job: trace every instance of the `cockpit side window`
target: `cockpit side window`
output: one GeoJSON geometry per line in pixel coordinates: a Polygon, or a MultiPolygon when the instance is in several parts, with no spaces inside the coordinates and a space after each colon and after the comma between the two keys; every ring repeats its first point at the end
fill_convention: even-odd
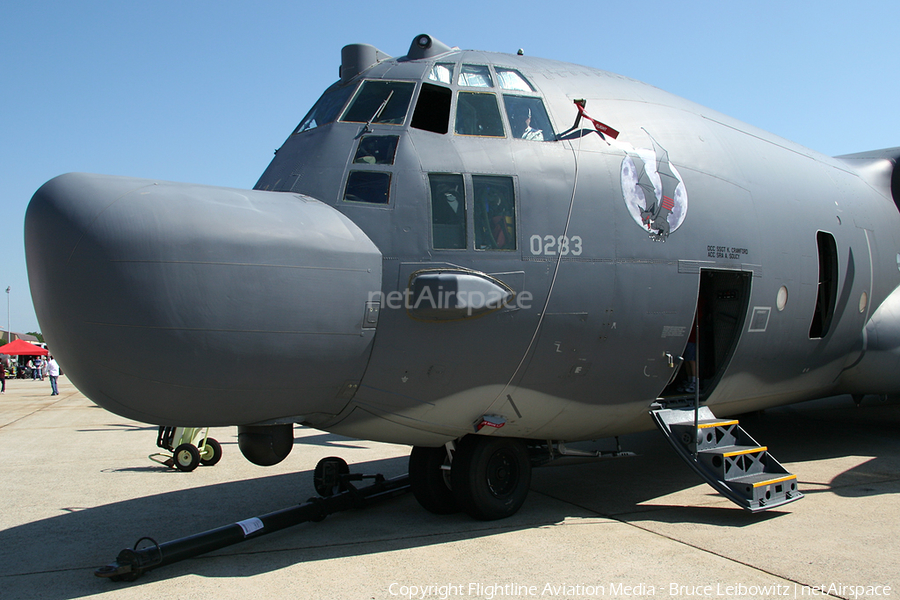
{"type": "Polygon", "coordinates": [[[438,82],[449,85],[451,84],[455,65],[454,63],[438,63],[433,66],[429,72],[428,77],[429,80],[438,82]]]}
{"type": "Polygon", "coordinates": [[[340,120],[344,121],[366,123],[370,122],[383,124],[402,125],[405,119],[415,85],[411,82],[366,80],[340,120]]]}
{"type": "Polygon", "coordinates": [[[432,235],[433,249],[466,249],[466,206],[463,176],[459,174],[443,174],[431,173],[429,177],[431,195],[432,219],[432,235]]]}
{"type": "Polygon", "coordinates": [[[459,92],[458,97],[455,130],[456,134],[463,135],[497,137],[504,137],[504,131],[496,97],[494,93],[474,92],[459,92]]]}
{"type": "Polygon", "coordinates": [[[495,69],[500,87],[505,90],[509,90],[527,92],[534,92],[535,90],[528,80],[517,70],[509,68],[495,67],[495,69]]]}
{"type": "Polygon", "coordinates": [[[543,103],[539,97],[510,95],[504,94],[503,99],[511,133],[514,138],[536,141],[555,141],[555,134],[543,103]]]}
{"type": "Polygon", "coordinates": [[[477,250],[516,250],[516,210],[513,180],[511,177],[497,176],[480,176],[472,175],[474,198],[475,246],[477,250]]]}
{"type": "Polygon", "coordinates": [[[399,136],[382,136],[370,135],[364,137],[360,140],[354,160],[354,164],[370,164],[391,165],[393,164],[399,139],[399,136]]]}
{"type": "Polygon", "coordinates": [[[462,64],[457,85],[469,87],[484,87],[488,88],[493,87],[493,81],[488,67],[483,65],[462,64]]]}
{"type": "Polygon", "coordinates": [[[300,133],[334,121],[337,117],[349,97],[355,88],[351,85],[341,87],[333,86],[327,90],[319,99],[294,131],[294,134],[300,133]]]}
{"type": "Polygon", "coordinates": [[[350,171],[345,189],[344,201],[351,202],[359,202],[371,204],[388,204],[391,174],[385,171],[350,171]]]}
{"type": "Polygon", "coordinates": [[[413,128],[421,129],[441,134],[447,134],[449,127],[452,96],[452,91],[448,88],[427,83],[423,83],[413,116],[411,124],[413,128]]]}

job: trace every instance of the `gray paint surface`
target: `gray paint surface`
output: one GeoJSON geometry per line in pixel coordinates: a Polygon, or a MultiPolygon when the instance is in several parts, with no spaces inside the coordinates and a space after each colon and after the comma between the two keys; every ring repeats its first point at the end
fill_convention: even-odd
{"type": "Polygon", "coordinates": [[[893,298],[899,283],[900,215],[890,193],[899,148],[832,159],[637,81],[586,67],[529,57],[450,49],[441,44],[417,54],[390,59],[377,51],[351,53],[357,75],[335,86],[381,80],[415,82],[415,92],[403,123],[334,121],[288,137],[252,192],[92,175],[68,175],[48,182],[34,197],[26,218],[26,249],[36,311],[48,340],[72,379],[91,399],[120,414],[157,424],[233,425],[291,420],[354,437],[434,446],[472,432],[482,414],[500,415],[507,424],[482,434],[573,440],[616,435],[652,426],[646,412],[676,374],[698,303],[703,272],[746,273],[746,311],[729,316],[736,329],[729,352],[723,353],[704,401],[722,415],[842,393],[897,392],[900,386],[896,365],[900,352],[893,298]],[[536,90],[508,92],[542,99],[558,138],[540,143],[511,137],[503,103],[504,137],[463,136],[453,133],[459,92],[504,92],[427,80],[434,63],[515,68],[536,90]],[[434,269],[464,269],[501,281],[525,302],[475,318],[435,322],[418,320],[386,300],[405,291],[415,272],[434,269]],[[647,160],[655,148],[663,149],[680,179],[664,236],[637,221],[624,166],[647,160]],[[476,177],[511,177],[515,193],[515,250],[476,249],[476,177]],[[454,250],[433,248],[428,173],[461,174],[466,188],[468,247],[454,250]],[[809,338],[819,291],[818,232],[834,238],[838,275],[831,327],[822,338],[809,338]],[[452,96],[447,134],[412,127],[412,117],[424,83],[446,89],[452,96]],[[354,170],[390,174],[390,197],[386,205],[344,201],[344,186],[354,170]],[[398,136],[393,165],[354,162],[361,135],[398,136]],[[575,130],[575,99],[586,99],[586,113],[621,132],[616,140],[602,137],[583,120],[575,130]],[[374,295],[379,299],[377,322],[364,322],[374,295]]]}

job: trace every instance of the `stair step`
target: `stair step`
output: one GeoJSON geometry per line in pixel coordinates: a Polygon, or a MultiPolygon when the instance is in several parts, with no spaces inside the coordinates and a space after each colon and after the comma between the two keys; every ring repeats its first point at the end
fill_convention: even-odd
{"type": "Polygon", "coordinates": [[[710,469],[722,481],[732,481],[741,477],[763,473],[766,468],[766,460],[767,446],[741,446],[733,445],[700,450],[698,459],[710,469]]]}
{"type": "Polygon", "coordinates": [[[752,487],[759,487],[791,481],[796,481],[796,475],[790,473],[773,475],[772,473],[763,473],[759,474],[749,475],[734,479],[728,482],[737,485],[748,485],[752,487]]]}
{"type": "Polygon", "coordinates": [[[692,451],[700,451],[723,446],[731,446],[744,444],[749,445],[754,442],[749,438],[742,438],[739,434],[741,430],[737,420],[705,419],[697,421],[696,429],[693,421],[672,423],[671,428],[680,435],[682,442],[691,446],[692,451]],[[695,449],[693,444],[695,438],[699,441],[695,449]]]}
{"type": "Polygon", "coordinates": [[[767,446],[738,446],[728,446],[712,448],[701,451],[705,454],[713,454],[720,455],[723,457],[731,457],[735,456],[755,453],[759,453],[767,451],[767,446]]]}
{"type": "Polygon", "coordinates": [[[800,498],[802,494],[797,490],[797,479],[795,475],[789,474],[774,477],[772,473],[763,473],[737,478],[728,482],[729,487],[749,498],[751,502],[760,506],[759,510],[776,507],[800,498]]]}
{"type": "Polygon", "coordinates": [[[725,427],[739,424],[739,420],[723,420],[713,419],[711,420],[706,420],[698,421],[697,425],[699,429],[702,429],[714,427],[725,427]]]}
{"type": "Polygon", "coordinates": [[[752,512],[769,509],[803,498],[797,488],[797,477],[786,470],[769,452],[767,446],[760,445],[742,428],[737,420],[718,419],[708,407],[667,409],[656,404],[651,411],[654,420],[679,455],[705,480],[715,489],[740,506],[752,512]]]}

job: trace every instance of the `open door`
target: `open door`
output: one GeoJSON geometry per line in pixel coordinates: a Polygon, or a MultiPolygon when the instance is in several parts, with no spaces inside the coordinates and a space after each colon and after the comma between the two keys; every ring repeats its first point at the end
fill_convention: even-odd
{"type": "MultiPolygon", "coordinates": [[[[696,340],[695,366],[687,364],[686,359],[677,374],[663,392],[662,397],[693,396],[693,392],[686,392],[690,372],[696,367],[701,398],[707,397],[720,380],[732,357],[745,322],[750,295],[752,273],[744,271],[701,269],[698,301],[693,328],[699,327],[699,332],[689,336],[690,341],[696,340]]],[[[682,352],[682,357],[687,357],[687,347],[682,352]]]]}

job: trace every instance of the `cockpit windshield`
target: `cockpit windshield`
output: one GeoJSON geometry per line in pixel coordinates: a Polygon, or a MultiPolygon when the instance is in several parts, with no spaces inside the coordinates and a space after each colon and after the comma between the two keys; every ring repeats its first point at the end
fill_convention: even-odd
{"type": "MultiPolygon", "coordinates": [[[[533,141],[556,141],[556,136],[543,102],[534,86],[519,70],[508,67],[438,62],[426,72],[410,126],[445,135],[450,129],[452,97],[457,96],[454,132],[458,135],[489,137],[510,137],[533,141]],[[429,82],[451,84],[455,74],[457,86],[471,89],[454,92],[451,88],[429,82]],[[497,99],[502,99],[508,130],[504,126],[497,99]],[[503,92],[499,94],[470,88],[492,88],[496,85],[503,92]]],[[[295,130],[295,135],[340,119],[345,122],[395,125],[404,125],[417,84],[411,81],[365,80],[360,86],[333,84],[319,99],[295,130]]]]}
{"type": "Polygon", "coordinates": [[[342,86],[334,85],[327,90],[319,99],[294,131],[295,134],[303,132],[334,121],[337,117],[350,95],[354,89],[353,85],[342,86]]]}
{"type": "Polygon", "coordinates": [[[405,119],[415,86],[413,82],[366,80],[341,119],[343,121],[366,123],[376,123],[402,125],[405,119]]]}

